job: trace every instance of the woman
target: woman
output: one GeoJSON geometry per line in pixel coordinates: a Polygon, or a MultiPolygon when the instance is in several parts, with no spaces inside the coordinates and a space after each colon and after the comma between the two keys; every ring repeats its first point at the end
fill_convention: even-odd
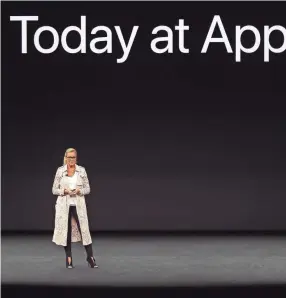
{"type": "Polygon", "coordinates": [[[64,157],[64,165],[58,168],[55,177],[52,190],[52,193],[57,196],[57,199],[55,208],[56,212],[55,217],[55,225],[53,238],[53,242],[58,245],[64,246],[66,257],[66,267],[69,269],[73,268],[71,249],[71,243],[82,241],[87,254],[87,261],[90,268],[97,268],[96,262],[93,254],[92,245],[92,241],[90,233],[85,198],[90,192],[90,187],[89,182],[85,168],[77,165],[77,152],[73,147],[66,150],[64,157]]]}

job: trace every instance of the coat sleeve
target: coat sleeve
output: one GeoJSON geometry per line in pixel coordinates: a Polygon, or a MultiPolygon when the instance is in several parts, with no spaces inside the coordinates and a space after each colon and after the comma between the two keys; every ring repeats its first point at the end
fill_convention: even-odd
{"type": "Polygon", "coordinates": [[[61,172],[59,168],[58,167],[54,180],[52,190],[53,195],[59,196],[63,196],[64,194],[64,189],[62,188],[60,183],[62,178],[61,172]]]}
{"type": "Polygon", "coordinates": [[[83,168],[82,173],[82,178],[83,186],[81,190],[81,195],[88,195],[90,192],[90,186],[89,181],[85,168],[83,168]]]}

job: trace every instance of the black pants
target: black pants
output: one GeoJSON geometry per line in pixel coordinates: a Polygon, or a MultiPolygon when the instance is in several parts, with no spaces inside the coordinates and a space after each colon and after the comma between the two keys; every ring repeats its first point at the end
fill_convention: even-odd
{"type": "MultiPolygon", "coordinates": [[[[68,225],[67,244],[67,246],[64,246],[65,252],[67,257],[71,257],[71,222],[73,216],[75,219],[80,233],[81,235],[81,231],[79,222],[76,210],[76,206],[70,206],[69,208],[68,225]]],[[[92,257],[93,255],[92,244],[91,244],[84,246],[88,257],[92,257]]]]}

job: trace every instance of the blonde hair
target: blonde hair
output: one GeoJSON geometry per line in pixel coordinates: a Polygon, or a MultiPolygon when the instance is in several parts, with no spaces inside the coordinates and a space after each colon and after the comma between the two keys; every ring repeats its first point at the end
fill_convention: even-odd
{"type": "Polygon", "coordinates": [[[68,148],[65,152],[63,162],[64,165],[67,164],[67,153],[74,152],[75,152],[77,156],[77,152],[76,149],[72,148],[68,148]]]}

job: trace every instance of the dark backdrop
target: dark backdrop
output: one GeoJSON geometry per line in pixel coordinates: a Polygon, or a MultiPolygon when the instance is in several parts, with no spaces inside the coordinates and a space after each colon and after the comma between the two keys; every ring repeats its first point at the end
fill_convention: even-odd
{"type": "MultiPolygon", "coordinates": [[[[91,193],[87,198],[91,230],[286,230],[285,148],[285,76],[286,54],[270,55],[270,63],[263,63],[263,51],[250,55],[242,55],[242,63],[234,63],[234,54],[227,54],[223,44],[211,45],[206,55],[199,54],[214,14],[220,14],[234,48],[235,25],[254,25],[263,33],[263,25],[285,25],[285,3],[259,3],[259,7],[254,3],[127,3],[13,3],[2,3],[2,230],[53,230],[55,196],[50,192],[57,167],[61,166],[64,152],[67,147],[76,147],[79,152],[79,164],[85,166],[91,183],[91,193]],[[130,56],[124,64],[117,64],[116,60],[122,53],[115,39],[113,54],[106,55],[84,54],[70,55],[60,50],[50,55],[38,54],[31,46],[33,34],[39,25],[51,25],[62,31],[67,25],[80,25],[80,15],[86,15],[88,30],[99,25],[113,26],[120,25],[129,37],[133,25],[140,25],[130,56]],[[168,25],[173,28],[182,17],[192,29],[186,35],[186,45],[191,48],[190,54],[179,53],[177,35],[175,34],[174,54],[157,55],[150,50],[151,32],[156,25],[168,25]],[[20,54],[20,23],[9,21],[9,15],[38,15],[41,21],[28,25],[28,55],[20,54]]],[[[47,33],[43,45],[49,46],[51,39],[47,33]]],[[[245,41],[250,45],[253,41],[250,33],[245,41]]],[[[78,36],[74,35],[69,39],[76,45],[78,36]]],[[[274,36],[278,44],[283,41],[278,34],[274,36]]]]}

